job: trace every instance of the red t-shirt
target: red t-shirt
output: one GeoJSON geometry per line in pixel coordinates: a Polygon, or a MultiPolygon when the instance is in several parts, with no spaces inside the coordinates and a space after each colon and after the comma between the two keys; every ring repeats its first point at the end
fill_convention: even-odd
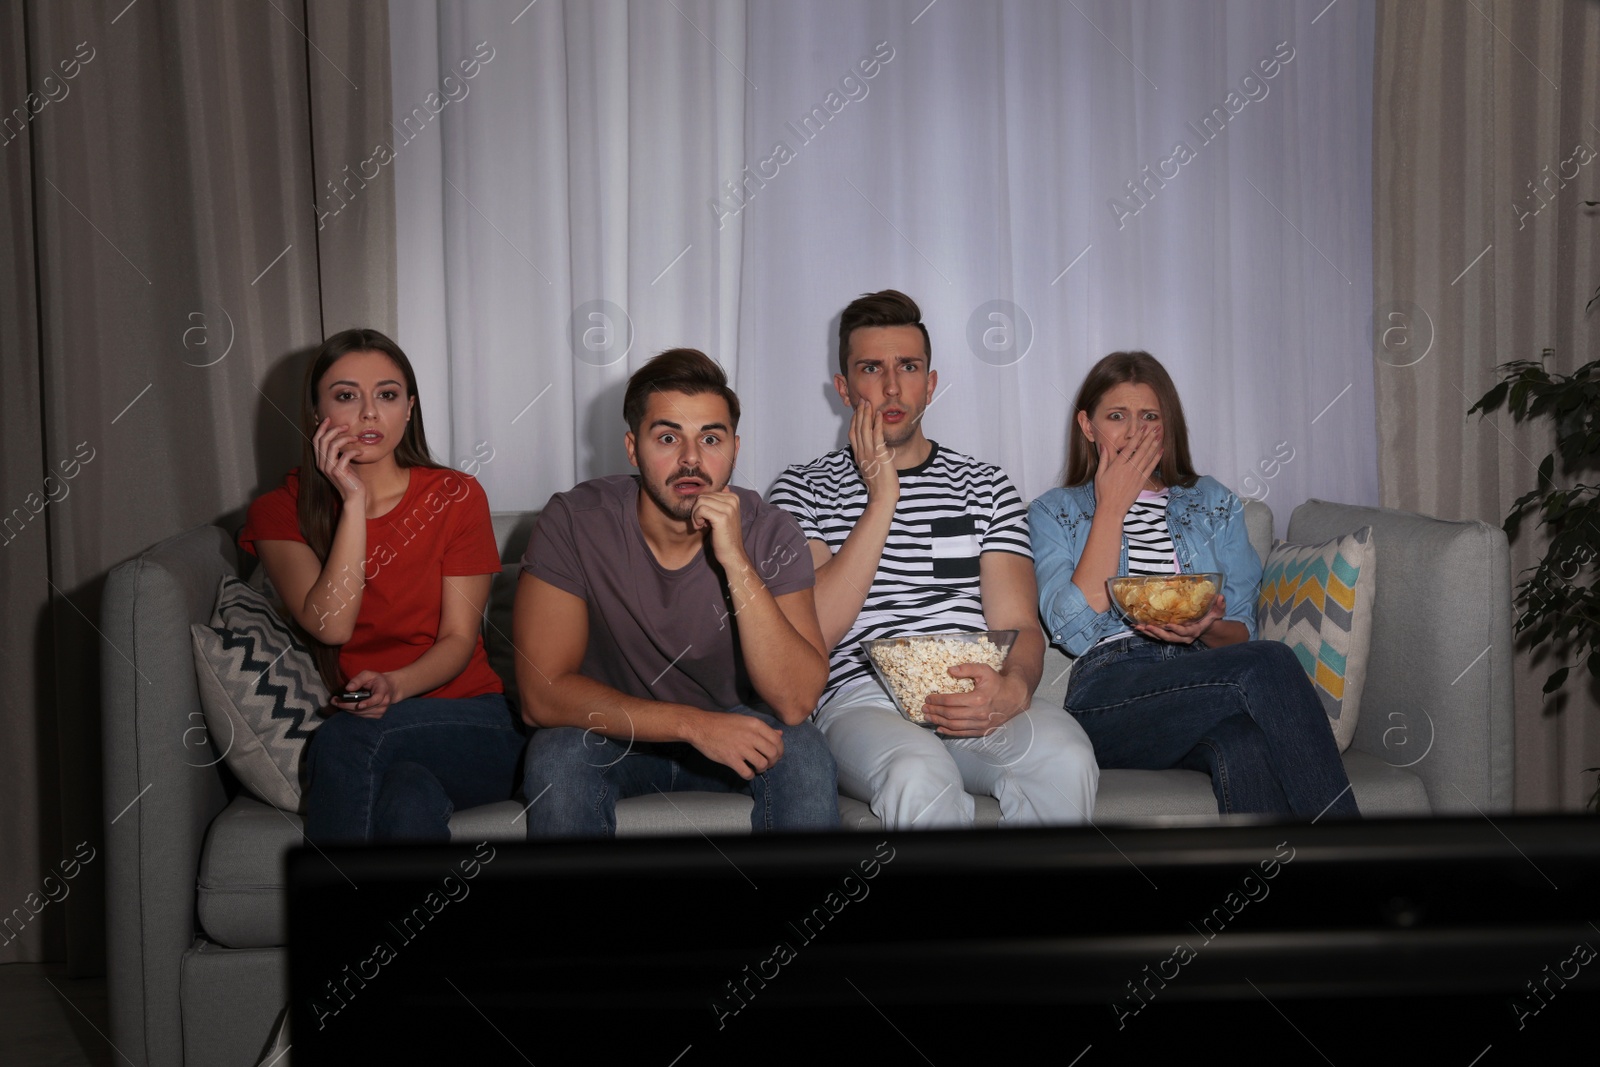
{"type": "MultiPolygon", "coordinates": [[[[366,668],[384,673],[410,665],[434,644],[438,636],[445,576],[499,575],[501,567],[485,493],[474,478],[452,469],[411,467],[409,484],[401,502],[385,515],[367,521],[367,556],[363,563],[364,586],[352,638],[339,648],[339,669],[347,680],[366,668]]],[[[255,555],[255,541],[304,541],[297,514],[298,467],[287,475],[284,485],[253,501],[240,537],[241,547],[255,555]]],[[[480,633],[467,667],[455,678],[422,697],[461,698],[503,692],[503,683],[489,665],[480,633]]]]}

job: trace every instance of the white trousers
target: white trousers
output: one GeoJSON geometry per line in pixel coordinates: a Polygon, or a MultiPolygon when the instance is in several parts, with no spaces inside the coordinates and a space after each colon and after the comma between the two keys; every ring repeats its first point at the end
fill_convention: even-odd
{"type": "Polygon", "coordinates": [[[983,738],[947,738],[903,718],[876,678],[868,678],[841,690],[816,712],[816,722],[836,760],[840,792],[866,803],[888,829],[964,828],[974,824],[975,805],[970,792],[994,796],[1000,805],[1002,826],[1082,824],[1092,817],[1099,773],[1091,742],[1076,720],[1062,709],[1036,699],[1028,709],[983,738]]]}

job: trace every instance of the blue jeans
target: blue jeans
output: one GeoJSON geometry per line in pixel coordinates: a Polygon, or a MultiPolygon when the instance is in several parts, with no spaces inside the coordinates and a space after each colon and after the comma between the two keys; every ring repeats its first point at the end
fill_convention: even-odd
{"type": "Polygon", "coordinates": [[[1272,641],[1253,641],[1212,649],[1161,642],[1138,636],[1094,647],[1078,660],[1072,671],[1065,704],[1091,738],[1102,768],[1164,769],[1181,767],[1210,774],[1220,813],[1290,814],[1301,819],[1360,815],[1328,722],[1308,678],[1288,645],[1272,641]]]}
{"type": "Polygon", "coordinates": [[[829,829],[839,827],[835,762],[820,732],[809,721],[789,727],[765,711],[740,705],[723,712],[751,716],[782,732],[783,755],[772,768],[746,781],[730,768],[712,760],[687,743],[646,743],[615,739],[574,727],[539,728],[528,742],[523,794],[530,802],[527,818],[527,838],[614,836],[616,801],[648,793],[683,791],[740,792],[753,797],[752,828],[755,832],[829,829]]]}
{"type": "Polygon", "coordinates": [[[307,754],[306,837],[317,844],[374,841],[449,841],[448,821],[455,810],[514,798],[516,787],[516,770],[526,739],[502,693],[460,699],[414,698],[391,705],[383,716],[372,720],[342,711],[335,712],[314,732],[307,754]]]}

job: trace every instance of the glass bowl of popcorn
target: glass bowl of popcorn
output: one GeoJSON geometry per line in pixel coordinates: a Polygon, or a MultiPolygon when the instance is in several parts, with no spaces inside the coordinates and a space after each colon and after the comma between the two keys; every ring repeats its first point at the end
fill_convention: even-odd
{"type": "Polygon", "coordinates": [[[1020,631],[1010,630],[915,634],[861,641],[876,676],[894,699],[898,710],[910,721],[931,729],[935,725],[924,718],[923,710],[928,694],[972,692],[976,686],[971,678],[951,678],[947,669],[960,664],[977,663],[1000,669],[1020,631]]]}
{"type": "Polygon", "coordinates": [[[1168,626],[1185,624],[1200,618],[1209,610],[1223,583],[1223,575],[1214,571],[1177,574],[1136,576],[1122,575],[1107,579],[1108,592],[1112,602],[1129,622],[1136,625],[1168,626]]]}

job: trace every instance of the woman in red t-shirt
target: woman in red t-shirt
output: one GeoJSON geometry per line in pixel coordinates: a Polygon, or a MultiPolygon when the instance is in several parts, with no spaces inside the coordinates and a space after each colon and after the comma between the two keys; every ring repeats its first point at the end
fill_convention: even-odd
{"type": "Polygon", "coordinates": [[[240,544],[258,556],[290,615],[312,639],[324,677],[334,692],[331,714],[314,734],[308,750],[306,835],[311,841],[449,840],[448,821],[453,810],[512,798],[524,737],[484,652],[479,623],[500,562],[485,494],[471,477],[433,463],[426,445],[413,368],[398,345],[376,330],[349,329],[326,340],[309,367],[302,392],[303,460],[279,488],[253,502],[240,544]]]}

